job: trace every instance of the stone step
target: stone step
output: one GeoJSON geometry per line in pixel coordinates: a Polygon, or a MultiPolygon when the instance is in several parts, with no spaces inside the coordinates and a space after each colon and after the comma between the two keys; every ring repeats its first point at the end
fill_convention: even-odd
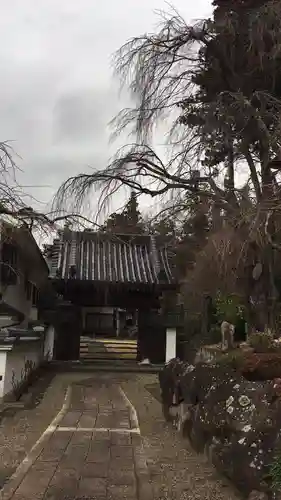
{"type": "Polygon", "coordinates": [[[101,361],[53,361],[48,364],[48,369],[53,370],[57,372],[84,372],[88,373],[95,372],[107,372],[130,373],[147,373],[154,374],[158,373],[163,368],[164,364],[154,365],[139,365],[138,363],[130,361],[105,361],[107,362],[101,361]]]}
{"type": "Polygon", "coordinates": [[[100,360],[108,361],[117,359],[124,360],[130,360],[135,361],[137,354],[137,340],[129,340],[111,339],[113,338],[105,339],[87,339],[83,337],[80,342],[80,360],[93,360],[91,361],[100,360]]]}
{"type": "Polygon", "coordinates": [[[80,349],[86,349],[92,352],[103,351],[108,351],[108,352],[112,351],[125,352],[123,351],[133,352],[137,351],[137,346],[127,346],[127,345],[120,347],[121,346],[108,345],[110,346],[98,345],[80,344],[80,349]]]}
{"type": "Polygon", "coordinates": [[[132,348],[125,346],[123,348],[112,346],[108,347],[102,346],[94,346],[84,345],[80,345],[80,350],[82,350],[92,352],[136,352],[138,348],[134,347],[132,348]]]}
{"type": "Polygon", "coordinates": [[[80,350],[80,352],[86,353],[90,353],[94,354],[94,353],[98,354],[102,354],[106,353],[111,354],[117,353],[118,354],[136,354],[137,350],[131,350],[123,349],[125,350],[107,349],[93,349],[86,347],[81,347],[80,350]]]}
{"type": "Polygon", "coordinates": [[[85,342],[91,344],[99,343],[108,344],[119,344],[123,345],[124,344],[137,345],[137,340],[132,339],[128,339],[108,338],[94,338],[94,339],[86,337],[81,337],[81,342],[85,342]]]}
{"type": "Polygon", "coordinates": [[[112,359],[113,360],[118,359],[131,360],[135,360],[136,358],[136,354],[129,354],[111,353],[113,354],[106,353],[102,354],[92,353],[80,353],[80,359],[101,359],[108,360],[112,359]]]}

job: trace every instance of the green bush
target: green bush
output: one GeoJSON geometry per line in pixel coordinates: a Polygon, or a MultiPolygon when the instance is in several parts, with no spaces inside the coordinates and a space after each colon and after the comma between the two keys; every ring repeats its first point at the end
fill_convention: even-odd
{"type": "Polygon", "coordinates": [[[222,338],[221,329],[220,325],[215,324],[217,325],[212,325],[209,332],[210,342],[210,344],[218,344],[220,343],[222,338]]]}
{"type": "Polygon", "coordinates": [[[241,299],[234,294],[226,296],[218,292],[215,302],[216,308],[216,315],[218,323],[221,324],[222,321],[227,321],[233,324],[235,324],[239,318],[240,319],[244,318],[244,307],[241,303],[241,299]]]}
{"type": "Polygon", "coordinates": [[[266,353],[253,353],[245,355],[244,361],[240,371],[241,371],[242,375],[249,380],[263,381],[268,380],[272,380],[276,378],[281,378],[281,356],[280,352],[268,352],[266,353]]]}
{"type": "Polygon", "coordinates": [[[281,452],[279,451],[276,456],[270,468],[269,477],[271,481],[271,485],[274,492],[279,491],[281,490],[281,452]]]}
{"type": "Polygon", "coordinates": [[[253,348],[255,352],[260,353],[273,352],[274,348],[273,338],[271,334],[262,332],[255,332],[250,335],[248,341],[249,345],[253,348]]]}
{"type": "Polygon", "coordinates": [[[242,350],[238,349],[236,349],[223,354],[217,358],[216,363],[220,365],[230,366],[235,369],[241,368],[243,365],[245,358],[245,354],[242,350]]]}

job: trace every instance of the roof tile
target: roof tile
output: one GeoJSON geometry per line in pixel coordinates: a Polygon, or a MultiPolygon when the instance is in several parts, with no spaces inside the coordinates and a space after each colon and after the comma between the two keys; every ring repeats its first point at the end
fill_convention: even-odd
{"type": "Polygon", "coordinates": [[[117,235],[112,235],[89,232],[70,232],[63,235],[60,241],[55,240],[50,269],[52,277],[58,276],[62,279],[69,279],[86,280],[106,282],[143,283],[151,284],[159,282],[158,275],[161,270],[161,276],[165,276],[165,281],[171,283],[173,279],[166,248],[157,246],[152,236],[144,235],[139,236],[117,235]]]}

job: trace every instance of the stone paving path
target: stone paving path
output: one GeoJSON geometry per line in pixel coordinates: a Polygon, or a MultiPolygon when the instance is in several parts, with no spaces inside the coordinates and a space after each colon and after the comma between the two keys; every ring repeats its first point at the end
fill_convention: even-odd
{"type": "Polygon", "coordinates": [[[2,500],[25,500],[30,499],[41,500],[70,500],[86,498],[94,500],[104,499],[150,500],[151,495],[148,472],[144,455],[136,414],[116,380],[107,380],[106,376],[99,376],[94,382],[85,380],[71,386],[67,406],[55,424],[49,428],[43,440],[35,446],[28,460],[26,473],[18,473],[7,485],[2,492],[2,500]]]}

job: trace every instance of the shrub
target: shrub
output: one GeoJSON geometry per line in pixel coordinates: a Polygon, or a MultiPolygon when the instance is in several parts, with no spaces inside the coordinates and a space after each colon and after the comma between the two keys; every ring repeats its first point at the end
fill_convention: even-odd
{"type": "Polygon", "coordinates": [[[215,344],[216,344],[220,343],[222,338],[221,329],[220,325],[219,325],[215,324],[217,325],[212,325],[209,332],[210,339],[210,343],[215,344]]]}
{"type": "Polygon", "coordinates": [[[244,307],[241,303],[241,299],[234,294],[228,295],[224,295],[219,292],[216,298],[216,314],[218,322],[227,321],[233,324],[235,324],[238,319],[244,318],[244,307]]]}
{"type": "Polygon", "coordinates": [[[262,381],[275,379],[276,378],[281,378],[281,353],[267,352],[269,353],[257,353],[247,354],[244,358],[242,365],[240,368],[242,373],[244,377],[250,380],[262,381]]]}
{"type": "Polygon", "coordinates": [[[250,335],[248,341],[249,345],[253,348],[256,353],[265,353],[270,352],[274,350],[273,338],[271,334],[267,333],[259,332],[255,332],[250,335]]]}
{"type": "Polygon", "coordinates": [[[217,358],[216,363],[217,364],[221,365],[230,366],[235,369],[241,369],[244,363],[245,358],[245,354],[242,350],[238,349],[236,349],[223,354],[217,358]]]}
{"type": "Polygon", "coordinates": [[[280,491],[281,489],[281,452],[279,451],[274,460],[270,468],[269,476],[270,478],[273,491],[280,491]]]}
{"type": "Polygon", "coordinates": [[[221,365],[229,366],[236,370],[248,380],[261,381],[272,380],[276,378],[281,378],[281,352],[255,353],[251,353],[243,352],[240,348],[221,355],[216,361],[216,364],[221,365]]]}

